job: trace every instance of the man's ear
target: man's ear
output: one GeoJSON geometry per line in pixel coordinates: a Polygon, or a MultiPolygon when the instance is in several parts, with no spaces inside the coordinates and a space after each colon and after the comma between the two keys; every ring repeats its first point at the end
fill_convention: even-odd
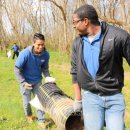
{"type": "Polygon", "coordinates": [[[90,21],[88,18],[84,18],[85,25],[88,25],[90,21]]]}

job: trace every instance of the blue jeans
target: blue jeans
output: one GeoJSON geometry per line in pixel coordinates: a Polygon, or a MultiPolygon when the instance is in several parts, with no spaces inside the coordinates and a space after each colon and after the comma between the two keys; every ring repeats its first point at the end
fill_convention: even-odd
{"type": "Polygon", "coordinates": [[[84,120],[85,130],[103,130],[104,124],[105,121],[106,123],[106,129],[109,130],[125,130],[124,120],[125,106],[125,101],[123,95],[121,93],[110,96],[100,96],[92,93],[88,91],[84,91],[83,89],[82,94],[82,98],[83,116],[84,120]]]}
{"type": "MultiPolygon", "coordinates": [[[[29,102],[31,99],[31,93],[33,93],[33,95],[37,94],[37,92],[38,88],[43,84],[40,82],[38,83],[34,85],[33,84],[33,89],[31,90],[25,89],[22,84],[20,87],[21,89],[21,93],[23,101],[23,105],[25,116],[31,116],[32,114],[32,110],[29,102]]],[[[44,122],[44,115],[45,113],[43,111],[36,109],[36,113],[38,118],[38,122],[40,123],[44,122]]]]}

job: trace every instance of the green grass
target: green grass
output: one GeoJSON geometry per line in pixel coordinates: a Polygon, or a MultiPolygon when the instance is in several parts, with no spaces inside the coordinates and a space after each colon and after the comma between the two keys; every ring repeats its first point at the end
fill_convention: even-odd
{"type": "MultiPolygon", "coordinates": [[[[35,123],[29,124],[27,123],[24,117],[22,103],[22,101],[19,88],[19,84],[16,80],[14,73],[14,66],[15,60],[9,59],[3,54],[0,53],[0,62],[1,60],[0,67],[1,71],[0,72],[0,130],[39,130],[38,126],[37,125],[37,121],[33,122],[35,123]]],[[[70,96],[74,97],[74,95],[71,81],[69,57],[67,55],[60,53],[51,51],[50,54],[50,70],[51,76],[55,77],[56,78],[56,82],[59,87],[70,96]]],[[[124,96],[125,94],[126,104],[126,115],[125,119],[126,125],[126,130],[129,130],[130,128],[130,86],[130,79],[129,81],[125,81],[125,86],[123,90],[124,96]]],[[[130,67],[125,63],[124,62],[125,69],[126,71],[130,71],[130,67]]],[[[46,114],[46,118],[49,118],[48,114],[47,116],[46,114]]],[[[52,130],[56,126],[52,126],[52,130]]],[[[34,110],[33,108],[33,112],[35,113],[34,110]]],[[[50,130],[50,128],[47,129],[50,130]]]]}
{"type": "Polygon", "coordinates": [[[130,72],[130,67],[124,58],[123,67],[124,65],[124,69],[126,72],[130,72]]]}
{"type": "MultiPolygon", "coordinates": [[[[22,103],[22,101],[20,93],[19,84],[16,79],[14,73],[14,66],[15,60],[9,59],[3,54],[0,54],[0,62],[1,60],[0,67],[1,68],[0,75],[0,118],[0,130],[39,130],[38,126],[37,125],[37,121],[33,122],[35,123],[29,124],[27,123],[24,117],[22,103]]],[[[50,70],[51,76],[55,77],[56,78],[56,82],[61,89],[68,93],[68,95],[73,95],[72,90],[71,77],[68,69],[63,67],[65,66],[66,68],[67,56],[63,56],[59,53],[51,52],[50,55],[51,55],[50,62],[50,70]],[[64,58],[64,59],[61,58],[65,57],[64,58]]],[[[48,114],[47,116],[46,114],[46,118],[49,118],[48,114]]],[[[35,113],[35,111],[33,108],[33,112],[35,113]]],[[[47,129],[50,130],[50,128],[47,129]]]]}

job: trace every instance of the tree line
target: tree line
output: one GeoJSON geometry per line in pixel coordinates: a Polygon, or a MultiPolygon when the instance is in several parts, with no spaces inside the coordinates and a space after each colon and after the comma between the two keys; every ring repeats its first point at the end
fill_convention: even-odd
{"type": "Polygon", "coordinates": [[[71,44],[73,39],[76,34],[72,24],[72,15],[75,9],[82,5],[83,4],[89,4],[93,5],[96,9],[98,13],[99,17],[101,21],[105,21],[109,23],[124,29],[130,33],[130,0],[12,0],[14,1],[6,0],[0,0],[0,32],[1,30],[0,37],[0,51],[7,51],[7,48],[15,42],[17,42],[21,48],[24,48],[30,44],[31,44],[33,35],[34,33],[39,32],[44,34],[46,38],[46,42],[47,46],[51,48],[56,50],[63,51],[69,54],[70,52],[71,44]]]}

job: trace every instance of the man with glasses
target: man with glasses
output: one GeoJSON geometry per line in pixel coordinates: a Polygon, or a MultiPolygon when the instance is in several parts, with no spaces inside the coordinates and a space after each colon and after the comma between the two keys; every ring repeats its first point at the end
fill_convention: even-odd
{"type": "Polygon", "coordinates": [[[103,130],[104,122],[106,122],[106,130],[125,130],[124,119],[125,107],[125,103],[124,98],[122,94],[122,90],[124,83],[123,56],[127,61],[130,66],[130,35],[125,31],[117,27],[110,25],[105,22],[99,22],[97,13],[94,7],[90,5],[84,5],[75,10],[73,17],[73,25],[76,30],[78,35],[75,39],[73,43],[71,61],[71,72],[75,95],[74,111],[83,109],[83,114],[84,120],[85,130],[103,130]]]}

